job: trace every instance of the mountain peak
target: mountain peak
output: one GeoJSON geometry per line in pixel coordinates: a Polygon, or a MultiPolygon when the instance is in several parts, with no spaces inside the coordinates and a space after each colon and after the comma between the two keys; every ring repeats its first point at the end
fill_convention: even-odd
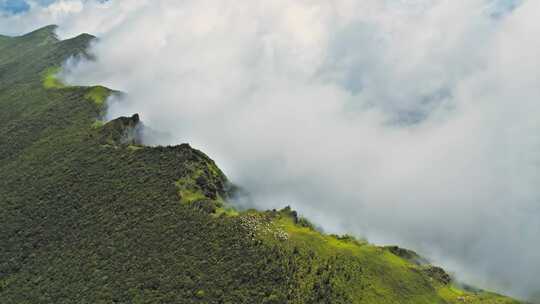
{"type": "Polygon", "coordinates": [[[36,35],[34,34],[41,33],[50,33],[54,34],[54,32],[58,29],[58,25],[52,24],[50,24],[37,29],[24,35],[25,36],[36,35]]]}
{"type": "Polygon", "coordinates": [[[43,27],[24,35],[20,37],[22,38],[26,38],[34,40],[38,40],[42,43],[55,42],[59,41],[59,40],[56,34],[56,31],[58,27],[57,25],[48,25],[43,27]]]}

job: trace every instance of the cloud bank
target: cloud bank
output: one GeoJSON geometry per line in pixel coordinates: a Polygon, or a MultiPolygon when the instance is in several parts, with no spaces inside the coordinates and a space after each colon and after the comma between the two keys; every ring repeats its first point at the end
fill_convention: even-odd
{"type": "Polygon", "coordinates": [[[293,1],[125,0],[106,3],[62,0],[45,7],[35,6],[26,14],[0,18],[0,29],[6,33],[22,32],[47,23],[60,23],[59,35],[67,37],[86,31],[101,37],[92,50],[98,61],[68,63],[66,80],[80,84],[103,84],[129,93],[125,100],[110,100],[109,117],[139,112],[146,125],[168,136],[146,136],[148,144],[175,144],[187,141],[216,159],[233,181],[249,191],[256,208],[277,208],[289,204],[328,231],[355,233],[377,243],[397,243],[417,250],[457,273],[458,278],[479,286],[527,298],[540,291],[540,187],[540,119],[540,57],[540,1],[361,0],[293,1]]]}

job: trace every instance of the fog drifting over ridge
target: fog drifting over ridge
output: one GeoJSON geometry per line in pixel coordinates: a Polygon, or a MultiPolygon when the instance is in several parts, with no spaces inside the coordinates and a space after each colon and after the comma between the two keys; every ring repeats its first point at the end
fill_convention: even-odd
{"type": "Polygon", "coordinates": [[[361,235],[376,243],[392,243],[415,249],[455,272],[459,278],[476,285],[524,297],[540,291],[540,200],[540,119],[540,58],[540,1],[523,1],[513,9],[510,1],[463,0],[418,0],[206,1],[124,0],[105,3],[63,0],[46,7],[33,6],[26,14],[0,17],[0,28],[5,33],[20,33],[48,23],[60,24],[59,34],[66,38],[85,31],[101,37],[93,47],[97,62],[71,62],[66,65],[68,82],[80,84],[100,84],[129,93],[125,101],[110,100],[109,118],[139,112],[146,126],[169,135],[144,138],[148,144],[177,144],[186,141],[212,156],[232,180],[250,192],[258,208],[277,208],[290,205],[328,231],[361,235]]]}

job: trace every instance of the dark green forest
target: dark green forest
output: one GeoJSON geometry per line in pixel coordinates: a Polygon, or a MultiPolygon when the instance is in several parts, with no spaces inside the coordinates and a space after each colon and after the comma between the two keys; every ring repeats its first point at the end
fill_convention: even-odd
{"type": "Polygon", "coordinates": [[[208,156],[186,144],[164,147],[148,147],[141,144],[138,133],[143,116],[120,117],[108,122],[102,121],[108,95],[118,93],[102,86],[89,87],[67,86],[55,77],[70,56],[90,56],[85,52],[94,36],[86,34],[60,41],[54,34],[55,26],[49,26],[19,37],[0,36],[0,303],[366,303],[518,303],[512,299],[457,284],[443,269],[431,265],[411,251],[395,247],[378,247],[349,236],[328,235],[318,231],[305,219],[289,208],[264,211],[234,209],[230,202],[234,188],[224,174],[208,156]]]}

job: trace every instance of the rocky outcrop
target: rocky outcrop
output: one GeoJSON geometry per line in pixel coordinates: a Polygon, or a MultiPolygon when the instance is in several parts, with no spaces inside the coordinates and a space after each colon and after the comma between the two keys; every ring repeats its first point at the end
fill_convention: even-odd
{"type": "Polygon", "coordinates": [[[430,262],[415,252],[411,250],[406,249],[396,246],[386,246],[385,248],[389,251],[395,255],[405,259],[418,265],[422,265],[427,264],[430,262]]]}
{"type": "Polygon", "coordinates": [[[142,143],[141,134],[141,128],[140,119],[138,114],[135,114],[130,117],[120,117],[113,120],[107,123],[99,129],[99,136],[100,140],[103,144],[118,145],[137,145],[142,143]]]}

